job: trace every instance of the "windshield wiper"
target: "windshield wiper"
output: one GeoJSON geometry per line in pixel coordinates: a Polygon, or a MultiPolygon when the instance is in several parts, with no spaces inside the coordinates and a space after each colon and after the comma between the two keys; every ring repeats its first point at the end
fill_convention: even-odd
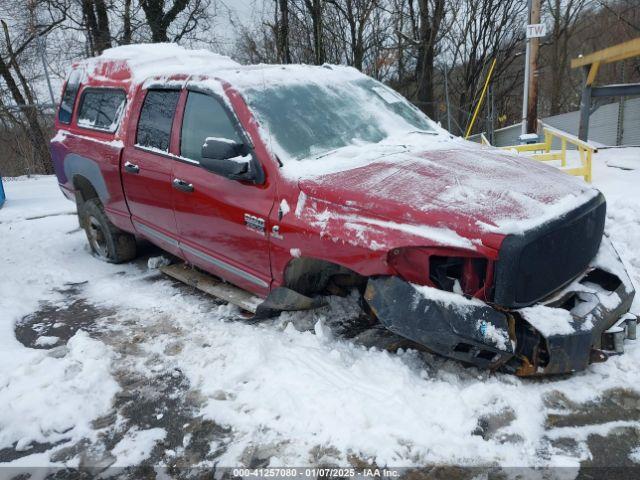
{"type": "Polygon", "coordinates": [[[415,131],[410,131],[406,133],[408,134],[412,134],[416,133],[420,134],[437,135],[435,136],[439,135],[438,132],[434,131],[418,130],[413,130],[415,131]]]}
{"type": "MultiPolygon", "coordinates": [[[[313,158],[313,160],[317,160],[324,157],[331,155],[345,148],[349,147],[360,146],[358,145],[345,145],[335,149],[325,152],[313,158]]],[[[379,142],[376,143],[364,144],[361,147],[373,145],[384,147],[400,147],[406,150],[407,146],[403,144],[386,144],[379,142]]],[[[400,152],[392,152],[392,154],[398,153],[400,152]]],[[[385,156],[384,154],[380,156],[385,156]]]]}
{"type": "Polygon", "coordinates": [[[319,155],[313,158],[315,160],[319,159],[332,154],[350,145],[344,145],[346,146],[339,147],[335,149],[330,150],[319,155]]]}

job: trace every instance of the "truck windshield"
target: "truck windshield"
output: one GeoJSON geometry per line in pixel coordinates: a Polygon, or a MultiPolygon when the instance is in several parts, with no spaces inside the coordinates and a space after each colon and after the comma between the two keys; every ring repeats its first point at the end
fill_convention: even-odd
{"type": "Polygon", "coordinates": [[[391,137],[411,132],[437,133],[432,121],[423,113],[401,96],[373,79],[364,78],[356,80],[331,83],[297,83],[246,89],[244,93],[248,104],[261,124],[268,132],[268,141],[275,142],[276,152],[283,161],[319,158],[329,152],[350,145],[379,143],[391,137]]]}

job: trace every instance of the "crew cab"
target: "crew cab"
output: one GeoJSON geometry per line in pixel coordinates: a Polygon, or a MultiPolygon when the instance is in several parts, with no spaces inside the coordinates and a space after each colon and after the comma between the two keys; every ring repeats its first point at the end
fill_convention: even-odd
{"type": "Polygon", "coordinates": [[[586,183],[543,163],[453,137],[393,90],[354,69],[340,66],[242,66],[224,56],[166,44],[124,46],[105,51],[101,56],[75,63],[63,88],[51,146],[52,159],[62,192],[75,203],[93,255],[109,262],[126,262],[136,256],[136,238],[144,238],[193,266],[263,298],[262,315],[317,305],[313,300],[329,293],[360,292],[363,308],[392,331],[436,353],[483,368],[496,369],[521,375],[540,375],[578,371],[621,350],[623,339],[634,337],[637,318],[629,312],[635,289],[605,232],[606,203],[602,194],[586,183]]]}

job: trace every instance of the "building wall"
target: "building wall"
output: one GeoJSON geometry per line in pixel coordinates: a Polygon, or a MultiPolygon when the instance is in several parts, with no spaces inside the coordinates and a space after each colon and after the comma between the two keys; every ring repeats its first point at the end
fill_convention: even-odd
{"type": "Polygon", "coordinates": [[[640,98],[634,98],[626,101],[623,108],[622,145],[640,145],[640,98]]]}
{"type": "MultiPolygon", "coordinates": [[[[624,105],[620,108],[620,102],[609,103],[601,106],[591,114],[589,125],[589,141],[606,146],[627,145],[640,145],[640,98],[629,98],[624,101],[624,105]]],[[[570,134],[577,136],[579,123],[579,111],[574,111],[542,119],[542,122],[570,134]]],[[[521,124],[517,124],[495,130],[493,143],[497,146],[515,145],[519,143],[518,138],[521,131],[521,124]]],[[[469,138],[474,141],[479,141],[479,134],[469,138]]],[[[560,148],[558,143],[554,148],[560,148]]]]}

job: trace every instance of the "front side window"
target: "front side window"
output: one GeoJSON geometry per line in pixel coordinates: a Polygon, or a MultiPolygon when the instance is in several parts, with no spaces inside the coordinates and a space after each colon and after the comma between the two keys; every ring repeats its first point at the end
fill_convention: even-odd
{"type": "Polygon", "coordinates": [[[189,91],[183,119],[181,133],[181,156],[190,159],[200,161],[202,148],[207,138],[213,137],[227,139],[238,143],[242,142],[229,116],[219,101],[212,96],[196,92],[189,91]]]}
{"type": "Polygon", "coordinates": [[[114,132],[118,127],[119,121],[124,110],[126,99],[125,93],[121,90],[107,89],[86,89],[83,94],[77,122],[80,127],[88,128],[110,132],[114,132]]]}
{"type": "Polygon", "coordinates": [[[142,146],[156,149],[168,152],[169,148],[171,129],[174,115],[180,94],[180,91],[174,90],[148,90],[141,110],[136,139],[136,144],[142,146]]]}
{"type": "Polygon", "coordinates": [[[82,72],[79,70],[73,70],[68,79],[63,93],[58,113],[58,118],[60,122],[67,124],[71,123],[72,115],[75,102],[79,89],[82,76],[82,72]]]}

